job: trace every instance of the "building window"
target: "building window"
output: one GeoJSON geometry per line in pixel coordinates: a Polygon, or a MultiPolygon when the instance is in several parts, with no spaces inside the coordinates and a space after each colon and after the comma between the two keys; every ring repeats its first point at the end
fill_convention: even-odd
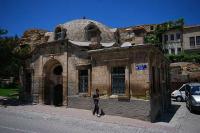
{"type": "Polygon", "coordinates": [[[112,94],[124,94],[125,92],[125,67],[113,67],[112,69],[111,78],[112,76],[111,82],[112,80],[112,94]]]}
{"type": "Polygon", "coordinates": [[[169,50],[167,49],[165,49],[165,54],[168,54],[169,52],[169,50]]]}
{"type": "Polygon", "coordinates": [[[178,53],[181,53],[181,48],[177,48],[178,53]]]}
{"type": "Polygon", "coordinates": [[[180,33],[176,33],[176,39],[179,40],[181,36],[180,37],[180,33]]]}
{"type": "Polygon", "coordinates": [[[151,31],[154,30],[154,26],[150,26],[150,29],[151,31]]]}
{"type": "Polygon", "coordinates": [[[168,40],[168,35],[164,35],[164,42],[167,42],[168,40]]]}
{"type": "Polygon", "coordinates": [[[200,36],[196,36],[196,45],[200,45],[200,36]]]}
{"type": "Polygon", "coordinates": [[[79,70],[79,93],[87,93],[88,91],[88,70],[79,70]]]}
{"type": "Polygon", "coordinates": [[[194,47],[195,45],[195,37],[191,37],[189,38],[190,42],[190,47],[194,47]]]}
{"type": "Polygon", "coordinates": [[[174,40],[174,34],[171,34],[170,36],[170,40],[174,40]]]}
{"type": "Polygon", "coordinates": [[[173,48],[171,48],[171,54],[175,54],[175,49],[173,48]]]}

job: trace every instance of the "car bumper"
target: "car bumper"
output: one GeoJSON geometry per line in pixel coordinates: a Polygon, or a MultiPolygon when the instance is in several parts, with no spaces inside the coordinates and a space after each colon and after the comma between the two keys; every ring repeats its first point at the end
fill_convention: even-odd
{"type": "Polygon", "coordinates": [[[196,105],[192,105],[192,110],[200,111],[200,103],[196,105]]]}
{"type": "Polygon", "coordinates": [[[172,100],[173,99],[176,99],[176,96],[171,95],[172,100]]]}

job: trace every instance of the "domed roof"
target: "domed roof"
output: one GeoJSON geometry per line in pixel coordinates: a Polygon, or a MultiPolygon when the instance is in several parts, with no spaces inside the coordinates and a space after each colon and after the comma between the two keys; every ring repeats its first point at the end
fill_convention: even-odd
{"type": "Polygon", "coordinates": [[[100,30],[101,34],[100,33],[101,37],[101,42],[106,42],[104,43],[111,42],[115,42],[114,30],[98,22],[93,20],[83,19],[78,19],[76,20],[70,21],[66,23],[58,25],[57,27],[61,27],[61,28],[66,30],[66,34],[68,39],[74,41],[78,41],[82,42],[89,41],[86,38],[86,33],[85,29],[88,25],[92,24],[96,26],[100,30]]]}

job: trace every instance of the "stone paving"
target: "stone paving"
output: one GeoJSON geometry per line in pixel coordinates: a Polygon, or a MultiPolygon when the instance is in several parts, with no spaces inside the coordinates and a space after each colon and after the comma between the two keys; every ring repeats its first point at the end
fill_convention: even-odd
{"type": "Polygon", "coordinates": [[[107,115],[102,116],[99,118],[95,116],[92,115],[92,111],[79,109],[70,108],[62,107],[58,107],[43,105],[27,105],[23,106],[9,106],[4,110],[11,111],[15,111],[16,113],[33,114],[42,114],[42,116],[46,119],[62,119],[75,118],[81,120],[93,121],[101,123],[106,123],[117,124],[117,125],[133,127],[140,131],[141,132],[167,132],[173,133],[177,132],[177,129],[169,124],[152,123],[145,121],[117,116],[107,115]]]}

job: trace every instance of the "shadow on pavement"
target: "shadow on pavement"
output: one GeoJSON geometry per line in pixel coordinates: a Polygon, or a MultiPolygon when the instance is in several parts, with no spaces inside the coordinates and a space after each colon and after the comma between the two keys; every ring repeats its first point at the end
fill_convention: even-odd
{"type": "Polygon", "coordinates": [[[0,99],[0,105],[5,107],[10,106],[14,106],[25,105],[29,105],[32,103],[23,102],[18,99],[12,98],[2,98],[4,99],[0,99]]]}
{"type": "Polygon", "coordinates": [[[200,111],[193,110],[192,113],[196,115],[200,115],[200,111]]]}
{"type": "Polygon", "coordinates": [[[171,106],[167,111],[168,112],[164,112],[164,114],[161,114],[163,115],[159,117],[156,121],[157,122],[165,122],[169,123],[173,117],[176,113],[178,109],[179,109],[181,105],[173,104],[171,106]]]}

